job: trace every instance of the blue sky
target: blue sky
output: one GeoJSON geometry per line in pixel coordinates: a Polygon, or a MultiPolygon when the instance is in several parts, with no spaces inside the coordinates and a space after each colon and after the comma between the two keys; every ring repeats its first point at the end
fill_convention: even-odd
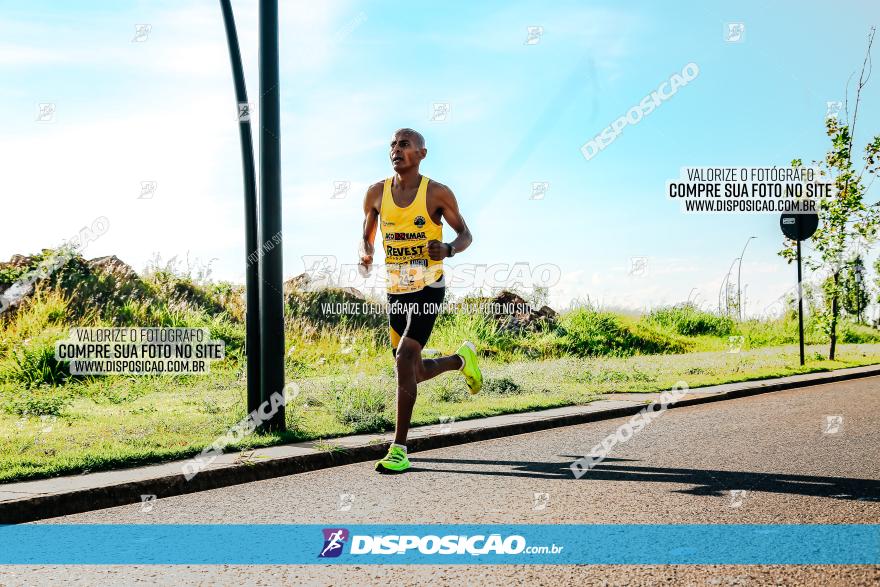
{"type": "MultiPolygon", "coordinates": [[[[557,263],[563,277],[550,293],[555,307],[586,296],[602,305],[638,309],[685,300],[694,291],[700,302],[716,305],[719,285],[748,237],[754,235],[742,267],[749,312],[758,313],[795,283],[794,269],[776,255],[781,243],[776,215],[686,216],[664,196],[665,183],[686,166],[769,166],[822,157],[826,146],[823,125],[827,101],[843,100],[847,78],[860,66],[870,25],[880,21],[877,3],[845,1],[808,8],[797,2],[738,2],[724,6],[701,2],[449,2],[406,6],[390,2],[299,3],[281,0],[283,213],[285,277],[303,272],[302,255],[335,255],[340,263],[354,262],[366,185],[391,174],[386,148],[392,130],[409,125],[426,135],[429,153],[421,171],[452,187],[476,239],[460,260],[476,263],[557,263]],[[580,147],[690,61],[699,65],[699,76],[588,162],[580,147]],[[744,22],[745,38],[737,44],[724,41],[725,23],[744,22]],[[433,103],[449,103],[448,121],[430,121],[433,103]],[[532,182],[550,182],[545,199],[529,200],[532,182]],[[352,183],[346,198],[331,199],[336,180],[352,183]],[[632,257],[647,257],[645,274],[631,276],[632,257]],[[544,28],[538,43],[525,44],[530,25],[544,28]]],[[[243,239],[240,167],[235,107],[222,23],[217,2],[0,2],[0,101],[6,114],[0,148],[4,169],[0,179],[6,210],[0,258],[56,245],[99,216],[109,217],[111,229],[85,251],[88,257],[113,253],[140,270],[154,253],[211,261],[215,278],[243,281],[243,239]],[[37,103],[57,105],[53,123],[35,122],[37,103]],[[156,181],[155,197],[140,200],[141,181],[156,181]],[[133,43],[136,23],[151,25],[147,40],[133,43]]],[[[252,101],[257,97],[257,3],[234,1],[252,101]]],[[[856,142],[880,131],[880,80],[873,80],[864,94],[856,142]]]]}

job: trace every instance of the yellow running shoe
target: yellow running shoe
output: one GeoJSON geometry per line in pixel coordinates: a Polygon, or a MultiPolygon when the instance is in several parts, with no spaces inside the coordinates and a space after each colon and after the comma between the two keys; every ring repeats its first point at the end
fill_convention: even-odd
{"type": "Polygon", "coordinates": [[[463,365],[461,370],[464,375],[471,394],[476,394],[481,390],[483,383],[483,379],[482,374],[477,362],[477,358],[475,346],[472,342],[466,341],[458,348],[457,353],[463,360],[463,365]]]}
{"type": "Polygon", "coordinates": [[[375,463],[375,469],[381,473],[401,473],[412,467],[405,451],[397,446],[392,445],[389,449],[388,454],[381,460],[375,463]]]}

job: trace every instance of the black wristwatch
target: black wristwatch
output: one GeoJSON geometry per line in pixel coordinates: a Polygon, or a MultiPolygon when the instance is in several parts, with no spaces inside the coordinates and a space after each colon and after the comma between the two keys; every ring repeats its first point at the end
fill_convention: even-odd
{"type": "Polygon", "coordinates": [[[445,243],[449,249],[448,255],[446,255],[450,258],[453,257],[456,253],[454,246],[448,243],[445,243]]]}

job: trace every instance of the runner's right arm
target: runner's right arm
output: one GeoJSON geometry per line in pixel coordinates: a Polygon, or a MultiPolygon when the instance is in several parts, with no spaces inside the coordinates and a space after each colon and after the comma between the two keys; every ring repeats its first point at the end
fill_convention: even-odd
{"type": "Polygon", "coordinates": [[[368,271],[372,265],[374,253],[374,242],[378,226],[382,190],[383,182],[378,182],[369,187],[365,195],[363,206],[364,216],[362,235],[362,241],[359,248],[359,254],[360,258],[359,263],[365,271],[368,271]]]}

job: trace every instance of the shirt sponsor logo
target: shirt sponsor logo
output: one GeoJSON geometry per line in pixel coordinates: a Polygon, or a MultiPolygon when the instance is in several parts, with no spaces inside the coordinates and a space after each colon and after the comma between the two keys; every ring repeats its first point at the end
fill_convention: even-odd
{"type": "Polygon", "coordinates": [[[394,257],[425,256],[426,245],[396,247],[388,245],[385,247],[386,257],[394,257]]]}
{"type": "Polygon", "coordinates": [[[384,239],[387,241],[414,240],[426,238],[426,232],[389,232],[384,234],[384,239]]]}

